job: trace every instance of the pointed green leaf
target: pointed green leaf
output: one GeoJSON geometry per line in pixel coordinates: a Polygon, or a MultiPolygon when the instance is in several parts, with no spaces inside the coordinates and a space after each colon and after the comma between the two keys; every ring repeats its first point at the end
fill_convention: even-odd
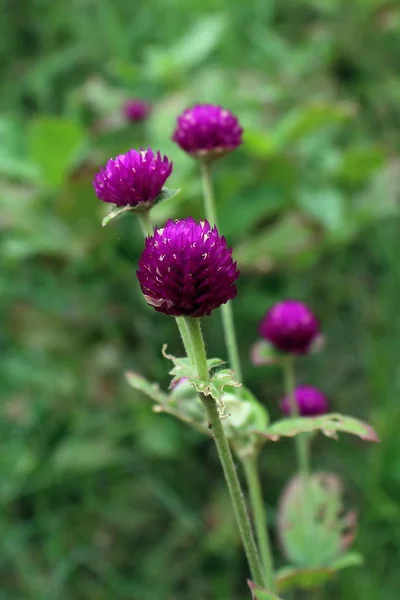
{"type": "Polygon", "coordinates": [[[63,183],[71,167],[79,157],[85,142],[85,133],[81,125],[76,121],[59,117],[43,116],[37,118],[31,122],[28,133],[29,158],[40,170],[43,183],[50,187],[57,187],[63,183]]]}
{"type": "Polygon", "coordinates": [[[248,580],[248,584],[252,594],[252,600],[281,600],[280,598],[273,593],[261,588],[252,582],[253,581],[248,580]]]}
{"type": "Polygon", "coordinates": [[[126,212],[130,211],[134,208],[133,207],[129,205],[122,207],[118,206],[114,206],[110,212],[104,217],[102,221],[102,225],[103,227],[107,225],[110,221],[122,214],[126,212]]]}
{"type": "Polygon", "coordinates": [[[348,552],[328,566],[307,568],[298,568],[291,566],[284,567],[278,570],[275,581],[276,586],[279,593],[284,593],[296,588],[307,590],[318,588],[334,577],[335,573],[342,569],[354,566],[361,566],[364,561],[363,557],[358,553],[354,552],[348,552]]]}
{"type": "Polygon", "coordinates": [[[172,189],[166,188],[164,187],[161,192],[156,198],[152,204],[154,206],[166,201],[172,198],[176,195],[182,190],[180,189],[172,189]]]}
{"type": "Polygon", "coordinates": [[[309,432],[320,431],[327,436],[336,439],[339,431],[357,436],[365,441],[376,442],[380,441],[378,436],[372,426],[353,417],[348,416],[335,413],[331,413],[316,417],[305,417],[291,418],[280,420],[274,423],[264,431],[260,431],[259,435],[270,441],[277,441],[282,437],[293,437],[299,434],[309,432]]]}
{"type": "Polygon", "coordinates": [[[319,131],[324,128],[340,124],[351,118],[355,112],[355,105],[347,103],[336,104],[330,103],[318,102],[296,108],[291,111],[279,122],[274,132],[276,144],[282,147],[289,143],[292,143],[312,134],[319,131]]]}
{"type": "Polygon", "coordinates": [[[132,371],[125,372],[125,377],[128,384],[133,388],[149,397],[151,399],[158,403],[163,404],[168,400],[168,396],[162,391],[157,383],[152,383],[147,380],[139,374],[132,371]]]}
{"type": "Polygon", "coordinates": [[[364,557],[357,552],[348,552],[342,556],[332,563],[331,567],[336,571],[355,566],[362,566],[364,562],[364,557]]]}
{"type": "Polygon", "coordinates": [[[334,576],[334,570],[329,567],[297,568],[293,567],[284,567],[277,572],[275,582],[279,593],[283,593],[298,588],[308,590],[318,588],[324,584],[334,576]]]}

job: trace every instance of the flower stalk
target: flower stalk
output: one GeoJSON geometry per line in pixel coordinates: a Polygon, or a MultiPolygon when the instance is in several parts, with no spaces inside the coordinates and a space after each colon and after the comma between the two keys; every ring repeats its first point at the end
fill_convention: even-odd
{"type": "Polygon", "coordinates": [[[267,511],[263,499],[258,463],[258,453],[253,453],[242,458],[242,463],[246,478],[248,488],[253,519],[263,570],[265,574],[266,586],[272,593],[275,589],[273,563],[268,531],[267,511]]]}
{"type": "MultiPolygon", "coordinates": [[[[303,521],[305,538],[312,541],[313,516],[313,512],[312,489],[310,477],[310,471],[309,442],[307,434],[299,434],[294,437],[298,466],[301,479],[303,494],[303,521]]],[[[291,409],[291,415],[299,418],[300,414],[295,394],[295,384],[294,361],[293,356],[288,355],[283,361],[283,366],[285,390],[288,398],[291,409]]]]}
{"type": "MultiPolygon", "coordinates": [[[[231,303],[222,305],[221,310],[223,327],[225,342],[227,349],[230,365],[233,370],[238,381],[242,382],[242,372],[236,333],[234,322],[233,312],[231,303]]],[[[206,160],[200,160],[203,187],[204,205],[206,217],[211,225],[217,225],[217,220],[215,200],[211,176],[210,166],[210,162],[206,160]]]]}
{"type": "MultiPolygon", "coordinates": [[[[262,570],[255,540],[241,487],[229,445],[223,427],[216,402],[213,397],[198,394],[204,406],[226,480],[237,523],[253,580],[256,584],[262,586],[267,584],[262,570]]],[[[206,355],[200,324],[200,320],[186,317],[187,324],[194,352],[195,367],[200,380],[209,380],[206,355]]]]}
{"type": "Polygon", "coordinates": [[[150,210],[149,210],[138,213],[137,214],[137,215],[142,232],[145,238],[152,235],[153,233],[153,228],[151,223],[150,210]]]}

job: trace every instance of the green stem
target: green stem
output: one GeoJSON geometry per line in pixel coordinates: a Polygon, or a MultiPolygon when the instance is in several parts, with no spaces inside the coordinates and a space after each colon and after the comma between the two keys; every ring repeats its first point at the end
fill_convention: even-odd
{"type": "Polygon", "coordinates": [[[210,224],[211,225],[217,225],[217,221],[216,206],[213,187],[211,175],[210,163],[204,160],[200,161],[201,169],[201,173],[203,189],[204,205],[206,217],[210,224]]]}
{"type": "Polygon", "coordinates": [[[258,466],[258,455],[252,454],[242,458],[242,462],[247,482],[250,497],[250,501],[257,539],[263,567],[266,577],[266,583],[268,590],[273,592],[275,588],[274,582],[273,559],[269,539],[267,517],[267,512],[264,504],[258,466]]]}
{"type": "Polygon", "coordinates": [[[240,382],[242,381],[242,373],[237,341],[232,307],[232,303],[229,302],[221,306],[222,319],[224,332],[225,341],[227,348],[230,365],[236,375],[236,379],[240,382]]]}
{"type": "MultiPolygon", "coordinates": [[[[289,401],[292,416],[299,417],[300,415],[297,403],[295,397],[295,380],[293,360],[292,357],[286,357],[283,363],[285,386],[286,391],[289,401]]],[[[309,479],[309,474],[310,470],[307,437],[303,434],[295,435],[295,441],[299,467],[300,472],[305,482],[309,479]]]]}
{"type": "MultiPolygon", "coordinates": [[[[234,370],[237,380],[242,382],[242,372],[234,321],[231,301],[227,303],[221,306],[224,336],[231,368],[234,370]]],[[[203,189],[204,205],[206,217],[211,225],[217,225],[217,221],[216,206],[211,176],[210,163],[206,161],[200,160],[203,189]]]]}
{"type": "Polygon", "coordinates": [[[146,211],[139,213],[137,213],[138,218],[144,237],[152,236],[153,232],[153,228],[151,222],[150,214],[150,210],[146,210],[146,211]]]}
{"type": "Polygon", "coordinates": [[[194,361],[194,366],[196,366],[198,378],[201,380],[205,381],[209,380],[209,375],[207,363],[207,359],[203,337],[201,329],[200,318],[182,317],[185,321],[193,349],[194,361]]]}
{"type": "Polygon", "coordinates": [[[176,322],[181,336],[184,347],[189,359],[191,364],[195,364],[195,359],[193,347],[189,331],[185,319],[182,317],[175,317],[176,322]]]}
{"type": "MultiPolygon", "coordinates": [[[[310,478],[310,463],[308,438],[307,434],[299,434],[294,437],[298,464],[303,490],[303,512],[305,539],[312,541],[313,535],[312,531],[313,527],[313,511],[312,488],[310,478]]],[[[286,392],[288,396],[292,416],[296,417],[300,416],[299,410],[295,396],[295,378],[293,358],[289,356],[284,359],[283,364],[285,387],[286,392]]]]}
{"type": "MultiPolygon", "coordinates": [[[[206,410],[208,420],[216,445],[219,457],[224,473],[239,530],[253,581],[261,587],[266,584],[263,574],[253,533],[243,494],[231,452],[222,424],[215,399],[210,396],[198,394],[206,410]]],[[[205,349],[199,319],[186,318],[193,346],[199,380],[209,379],[205,349]]]]}

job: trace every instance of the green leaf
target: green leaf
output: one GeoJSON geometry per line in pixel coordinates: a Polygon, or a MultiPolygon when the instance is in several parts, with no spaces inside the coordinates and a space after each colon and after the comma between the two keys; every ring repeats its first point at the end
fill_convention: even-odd
{"type": "Polygon", "coordinates": [[[285,215],[273,226],[262,230],[258,233],[251,236],[248,239],[235,249],[235,257],[242,268],[255,268],[261,272],[267,272],[276,266],[277,263],[287,260],[297,258],[301,255],[302,251],[307,250],[314,245],[314,234],[310,226],[306,224],[296,217],[292,215],[285,215]]]}
{"type": "Polygon", "coordinates": [[[115,206],[112,209],[102,220],[102,227],[106,226],[107,224],[115,218],[126,212],[131,211],[132,211],[132,206],[128,205],[123,207],[115,206]]]}
{"type": "Polygon", "coordinates": [[[355,566],[362,566],[364,563],[364,557],[357,552],[348,552],[342,556],[332,563],[331,567],[336,571],[355,566]]]}
{"type": "Polygon", "coordinates": [[[315,568],[326,568],[333,569],[333,565],[353,542],[356,534],[357,526],[357,514],[351,510],[346,511],[343,501],[343,482],[336,474],[322,472],[311,474],[307,481],[307,487],[304,486],[304,480],[301,475],[294,476],[285,487],[279,499],[277,515],[277,529],[284,553],[287,558],[291,563],[304,569],[315,568]],[[309,522],[305,524],[303,511],[305,492],[307,496],[308,518],[309,522]]]}
{"type": "Polygon", "coordinates": [[[279,149],[275,139],[271,134],[258,129],[250,129],[246,128],[244,132],[244,149],[257,158],[268,158],[274,155],[277,151],[279,149]]]}
{"type": "Polygon", "coordinates": [[[163,46],[150,47],[145,58],[145,66],[144,71],[150,80],[161,81],[177,81],[178,76],[189,71],[203,62],[213,51],[222,40],[224,32],[228,24],[225,15],[219,14],[215,14],[204,17],[202,20],[197,21],[193,28],[188,31],[171,46],[167,47],[163,46]]]}
{"type": "Polygon", "coordinates": [[[168,396],[162,391],[157,383],[152,383],[147,380],[139,374],[132,371],[125,372],[125,377],[127,382],[131,387],[144,394],[153,400],[158,403],[163,404],[168,400],[168,396]]]}
{"type": "Polygon", "coordinates": [[[248,584],[252,594],[252,600],[281,600],[279,597],[274,594],[273,593],[261,588],[252,582],[248,580],[248,584]]]}
{"type": "Polygon", "coordinates": [[[228,23],[225,15],[219,14],[211,14],[197,21],[195,25],[171,48],[170,52],[172,60],[179,70],[188,70],[200,64],[204,61],[223,39],[223,35],[227,27],[228,23]]]}
{"type": "Polygon", "coordinates": [[[131,387],[142,393],[155,403],[153,410],[158,413],[167,413],[190,425],[202,433],[208,435],[210,434],[207,425],[204,409],[195,390],[189,381],[172,390],[170,394],[163,392],[157,383],[150,382],[140,375],[129,370],[125,375],[126,380],[131,387]]]}
{"type": "Polygon", "coordinates": [[[172,198],[178,194],[181,190],[182,189],[172,189],[166,188],[164,187],[161,192],[156,198],[152,204],[152,206],[154,206],[166,201],[172,198]]]}
{"type": "Polygon", "coordinates": [[[123,207],[114,205],[110,212],[103,218],[102,223],[103,227],[107,225],[110,221],[124,213],[129,211],[138,214],[145,212],[149,210],[153,207],[165,201],[170,199],[179,193],[182,190],[178,189],[172,190],[167,188],[163,188],[160,194],[156,197],[154,201],[150,203],[141,203],[136,206],[128,205],[123,207]]]}
{"type": "Polygon", "coordinates": [[[324,189],[319,191],[313,190],[308,190],[298,194],[297,198],[299,207],[319,223],[323,225],[329,231],[339,231],[344,227],[347,217],[346,204],[343,196],[335,190],[329,189],[324,189]]]}
{"type": "Polygon", "coordinates": [[[326,127],[340,124],[351,118],[354,114],[355,109],[353,105],[343,103],[339,104],[316,103],[310,105],[294,109],[280,121],[274,133],[276,144],[281,147],[299,140],[326,127]]]}
{"type": "Polygon", "coordinates": [[[223,398],[226,392],[225,388],[241,387],[241,384],[235,378],[234,372],[231,370],[225,369],[216,372],[210,379],[209,381],[198,380],[196,377],[188,378],[197,391],[207,396],[211,396],[217,402],[220,416],[222,417],[226,416],[223,398]]]}
{"type": "MultiPolygon", "coordinates": [[[[201,393],[207,396],[209,395],[213,397],[219,405],[221,412],[221,416],[223,413],[223,404],[221,401],[227,387],[240,387],[241,385],[234,377],[233,371],[226,369],[217,371],[211,375],[210,379],[206,381],[198,380],[196,369],[193,368],[188,358],[177,358],[172,355],[166,353],[167,346],[163,345],[162,352],[164,357],[170,360],[174,363],[174,367],[168,372],[174,376],[171,385],[177,382],[182,378],[188,378],[190,383],[193,385],[197,392],[201,393]]],[[[214,358],[207,361],[209,371],[224,363],[221,359],[214,358]]]]}
{"type": "Polygon", "coordinates": [[[259,429],[267,427],[269,420],[269,415],[266,409],[245,386],[238,389],[234,389],[230,392],[224,394],[223,401],[225,416],[222,422],[226,435],[232,441],[232,446],[239,457],[243,458],[258,451],[260,447],[260,439],[255,432],[259,429]]]}
{"type": "Polygon", "coordinates": [[[275,582],[276,586],[279,593],[283,593],[298,588],[306,590],[311,590],[320,587],[335,576],[336,572],[342,569],[354,566],[361,566],[364,561],[363,557],[358,553],[354,552],[348,552],[328,566],[307,568],[299,568],[292,566],[287,566],[277,570],[275,582]]]}
{"type": "Polygon", "coordinates": [[[331,413],[316,417],[305,417],[291,418],[280,420],[274,423],[264,431],[258,433],[270,441],[277,441],[282,437],[293,437],[301,433],[320,431],[327,436],[336,439],[338,431],[354,435],[359,437],[365,441],[376,442],[380,441],[378,436],[372,426],[353,417],[343,415],[336,413],[331,413]]]}
{"type": "Polygon", "coordinates": [[[334,570],[329,567],[297,568],[289,566],[281,569],[277,572],[275,581],[278,592],[283,593],[298,588],[307,590],[311,590],[320,587],[334,576],[334,570]]]}
{"type": "Polygon", "coordinates": [[[50,187],[58,187],[66,177],[70,168],[78,158],[85,139],[84,131],[78,122],[70,120],[54,117],[39,117],[32,122],[28,134],[28,142],[30,159],[41,170],[41,179],[44,184],[50,187]]]}
{"type": "Polygon", "coordinates": [[[385,155],[381,148],[374,146],[360,147],[352,148],[343,153],[337,169],[336,175],[344,182],[353,184],[362,183],[375,172],[376,169],[383,166],[385,161],[385,155]]]}

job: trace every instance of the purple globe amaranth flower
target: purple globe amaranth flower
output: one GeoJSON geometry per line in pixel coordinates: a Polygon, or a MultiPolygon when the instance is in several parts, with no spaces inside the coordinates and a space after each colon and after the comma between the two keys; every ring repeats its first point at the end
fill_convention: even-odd
{"type": "Polygon", "coordinates": [[[162,157],[159,151],[155,154],[151,149],[137,151],[132,149],[125,154],[121,154],[106,163],[95,176],[93,183],[97,197],[102,201],[120,206],[130,206],[145,209],[149,208],[161,192],[165,182],[172,172],[172,164],[166,156],[162,157]]]}
{"type": "Polygon", "coordinates": [[[225,238],[221,237],[216,227],[212,228],[207,221],[196,222],[192,217],[181,220],[168,221],[164,228],[156,229],[153,236],[147,237],[144,250],[139,261],[137,275],[146,301],[158,311],[169,315],[178,316],[201,317],[208,315],[216,308],[234,298],[237,292],[235,283],[240,273],[232,257],[232,249],[228,248],[225,238]]]}
{"type": "Polygon", "coordinates": [[[261,336],[282,352],[300,355],[305,354],[309,351],[313,343],[319,335],[320,329],[318,320],[308,306],[299,301],[287,299],[274,305],[267,313],[260,324],[259,331],[261,336]]]}
{"type": "Polygon", "coordinates": [[[197,158],[203,158],[208,160],[212,160],[222,156],[236,149],[242,142],[242,134],[243,130],[240,125],[238,120],[230,111],[218,106],[207,104],[202,104],[186,109],[177,119],[177,125],[172,138],[185,152],[197,158]]]}
{"type": "MultiPolygon", "coordinates": [[[[294,395],[300,416],[314,416],[326,414],[329,410],[329,402],[325,395],[318,389],[312,386],[304,385],[296,387],[294,395]]],[[[293,414],[289,397],[290,396],[286,396],[282,399],[280,407],[283,413],[289,416],[293,414]]]]}
{"type": "Polygon", "coordinates": [[[137,122],[144,121],[149,115],[152,109],[151,105],[149,103],[139,99],[130,99],[125,102],[122,108],[123,114],[127,121],[133,122],[137,122]]]}

